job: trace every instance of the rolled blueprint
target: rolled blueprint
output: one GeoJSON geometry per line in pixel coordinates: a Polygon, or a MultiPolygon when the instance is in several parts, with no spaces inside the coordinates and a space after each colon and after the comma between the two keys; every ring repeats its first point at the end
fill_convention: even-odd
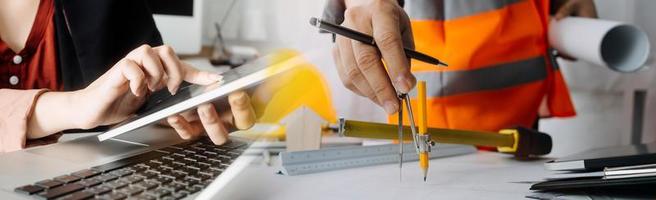
{"type": "Polygon", "coordinates": [[[613,70],[621,72],[633,72],[638,70],[645,65],[650,51],[650,44],[646,33],[638,27],[620,22],[595,19],[576,17],[568,17],[558,21],[552,20],[549,27],[549,41],[552,46],[560,52],[588,62],[607,67],[613,70]]]}

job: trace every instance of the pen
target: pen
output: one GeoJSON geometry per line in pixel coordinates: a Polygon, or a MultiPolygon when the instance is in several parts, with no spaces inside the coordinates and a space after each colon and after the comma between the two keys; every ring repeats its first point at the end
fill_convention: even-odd
{"type": "MultiPolygon", "coordinates": [[[[372,46],[376,46],[375,40],[372,36],[356,31],[352,29],[321,20],[314,17],[310,18],[310,24],[323,30],[355,40],[372,46]]],[[[435,58],[408,48],[404,47],[404,51],[407,57],[419,60],[430,64],[448,66],[447,64],[435,58]]]]}
{"type": "MultiPolygon", "coordinates": [[[[427,134],[427,119],[426,96],[426,81],[419,81],[417,87],[418,95],[417,93],[419,114],[418,127],[418,135],[421,137],[425,137],[427,134]]],[[[424,177],[424,181],[426,181],[427,174],[429,165],[428,160],[429,156],[426,148],[421,148],[419,154],[419,165],[423,173],[424,177]]],[[[420,142],[424,142],[423,140],[420,142]]]]}
{"type": "Polygon", "coordinates": [[[398,131],[399,152],[399,182],[403,181],[402,180],[402,175],[403,155],[403,127],[403,105],[402,107],[404,96],[406,94],[399,94],[398,97],[399,97],[398,118],[398,127],[397,131],[398,131]]]}

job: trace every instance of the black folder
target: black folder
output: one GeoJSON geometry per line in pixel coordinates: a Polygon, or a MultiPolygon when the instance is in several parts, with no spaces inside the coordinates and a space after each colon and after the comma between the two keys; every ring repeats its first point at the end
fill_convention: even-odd
{"type": "Polygon", "coordinates": [[[615,190],[620,189],[630,189],[632,190],[649,189],[653,191],[653,188],[656,188],[656,175],[651,177],[626,178],[620,179],[612,179],[594,178],[574,179],[562,180],[546,181],[537,183],[531,186],[530,190],[539,190],[543,191],[556,190],[562,191],[563,190],[601,190],[611,189],[615,190]]]}
{"type": "Polygon", "coordinates": [[[600,171],[607,167],[615,167],[639,165],[650,164],[656,163],[656,143],[649,143],[647,144],[627,145],[594,149],[561,158],[545,163],[545,167],[550,170],[557,171],[600,171]]]}
{"type": "MultiPolygon", "coordinates": [[[[579,172],[601,171],[607,168],[613,168],[656,164],[656,143],[651,143],[647,144],[629,145],[594,149],[545,163],[546,168],[555,171],[569,171],[574,173],[579,172]]],[[[549,191],[553,190],[562,191],[573,190],[577,191],[582,190],[616,190],[629,189],[633,190],[644,189],[653,190],[656,186],[656,176],[644,175],[645,176],[635,177],[627,176],[623,178],[583,177],[567,179],[549,180],[537,183],[531,186],[531,190],[549,191]]]]}

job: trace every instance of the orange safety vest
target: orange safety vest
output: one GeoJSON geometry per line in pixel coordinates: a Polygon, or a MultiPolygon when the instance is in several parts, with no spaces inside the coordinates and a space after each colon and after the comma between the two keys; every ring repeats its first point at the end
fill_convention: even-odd
{"type": "MultiPolygon", "coordinates": [[[[417,50],[438,58],[449,64],[448,68],[440,67],[412,60],[412,70],[418,80],[427,81],[427,94],[428,126],[434,127],[489,131],[495,131],[520,125],[530,128],[537,118],[541,103],[546,103],[551,116],[561,117],[572,116],[576,114],[565,82],[560,72],[551,62],[548,52],[547,30],[549,17],[549,2],[545,0],[406,0],[405,7],[410,17],[417,50]]],[[[390,116],[390,122],[396,122],[398,116],[390,116]]],[[[416,91],[412,91],[411,97],[416,97],[416,91]]],[[[415,100],[410,101],[416,109],[415,100]]]]}

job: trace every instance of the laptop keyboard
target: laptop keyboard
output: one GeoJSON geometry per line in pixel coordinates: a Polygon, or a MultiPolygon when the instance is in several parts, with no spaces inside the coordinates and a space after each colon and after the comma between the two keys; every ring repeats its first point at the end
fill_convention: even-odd
{"type": "Polygon", "coordinates": [[[60,176],[16,188],[15,192],[22,193],[38,199],[64,199],[69,200],[94,199],[180,199],[198,192],[206,187],[232,163],[237,157],[241,155],[247,146],[246,143],[233,140],[221,146],[214,145],[207,137],[195,141],[179,144],[144,153],[134,156],[60,176]]]}

